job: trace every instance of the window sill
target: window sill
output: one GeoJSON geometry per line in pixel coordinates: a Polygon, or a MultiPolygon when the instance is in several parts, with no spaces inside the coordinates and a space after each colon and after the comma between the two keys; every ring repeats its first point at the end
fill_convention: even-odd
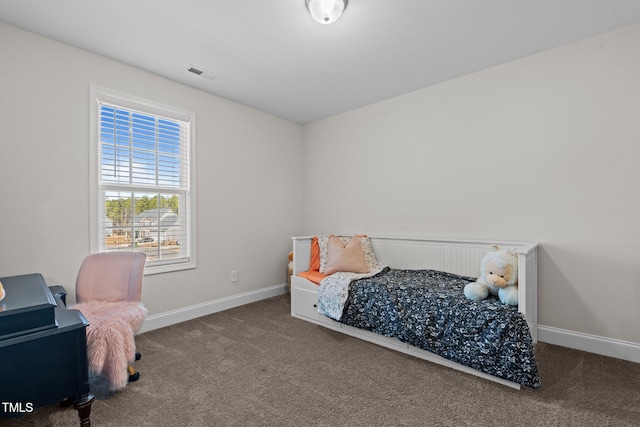
{"type": "Polygon", "coordinates": [[[145,266],[144,276],[150,275],[166,273],[180,271],[184,270],[195,269],[196,265],[194,261],[189,261],[189,262],[151,266],[145,266]]]}

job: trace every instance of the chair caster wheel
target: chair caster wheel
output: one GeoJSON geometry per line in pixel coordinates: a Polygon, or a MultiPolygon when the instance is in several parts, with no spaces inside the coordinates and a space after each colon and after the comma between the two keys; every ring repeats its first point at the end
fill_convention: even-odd
{"type": "Polygon", "coordinates": [[[134,374],[129,376],[129,382],[133,382],[138,380],[140,376],[140,374],[141,373],[137,372],[134,374]]]}

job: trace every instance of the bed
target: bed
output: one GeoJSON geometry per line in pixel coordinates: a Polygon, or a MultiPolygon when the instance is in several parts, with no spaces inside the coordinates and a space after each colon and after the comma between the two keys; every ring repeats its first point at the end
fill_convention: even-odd
{"type": "Polygon", "coordinates": [[[532,348],[537,340],[537,242],[461,240],[402,237],[366,236],[371,251],[375,254],[376,269],[370,264],[369,274],[337,273],[315,277],[308,274],[318,267],[312,265],[312,241],[315,237],[313,252],[318,252],[317,236],[293,237],[293,270],[291,280],[291,315],[295,317],[404,353],[519,389],[523,386],[535,389],[541,386],[532,348]],[[518,256],[518,307],[506,306],[493,297],[481,302],[472,302],[465,299],[461,288],[477,277],[481,258],[494,245],[511,250],[518,256]],[[491,326],[477,324],[486,317],[491,326]],[[397,309],[400,300],[411,302],[397,309]],[[338,305],[334,294],[341,294],[338,305]]]}

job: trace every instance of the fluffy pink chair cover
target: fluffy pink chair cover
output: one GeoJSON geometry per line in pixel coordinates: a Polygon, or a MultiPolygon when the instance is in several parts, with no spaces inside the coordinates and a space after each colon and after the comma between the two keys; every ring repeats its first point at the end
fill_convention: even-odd
{"type": "Polygon", "coordinates": [[[96,374],[102,374],[109,383],[111,390],[119,390],[127,386],[129,374],[127,369],[128,365],[134,361],[136,350],[134,336],[140,329],[147,313],[146,309],[141,302],[118,302],[90,301],[76,304],[72,309],[78,310],[86,317],[90,324],[87,328],[87,347],[89,370],[96,374]]]}

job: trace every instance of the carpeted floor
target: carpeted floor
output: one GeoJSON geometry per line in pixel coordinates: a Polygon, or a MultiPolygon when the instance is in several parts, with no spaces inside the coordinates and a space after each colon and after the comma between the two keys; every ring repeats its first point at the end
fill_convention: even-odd
{"type": "MultiPolygon", "coordinates": [[[[92,389],[96,396],[91,416],[92,426],[243,426],[523,426],[640,426],[640,364],[633,363],[541,343],[536,346],[536,357],[541,373],[542,388],[536,391],[527,389],[517,391],[482,379],[389,350],[291,317],[288,294],[143,334],[137,337],[138,350],[144,355],[136,364],[142,378],[116,394],[105,392],[100,377],[93,380],[92,389]]],[[[19,419],[0,420],[0,426],[78,426],[77,412],[71,408],[47,407],[19,419]]]]}

